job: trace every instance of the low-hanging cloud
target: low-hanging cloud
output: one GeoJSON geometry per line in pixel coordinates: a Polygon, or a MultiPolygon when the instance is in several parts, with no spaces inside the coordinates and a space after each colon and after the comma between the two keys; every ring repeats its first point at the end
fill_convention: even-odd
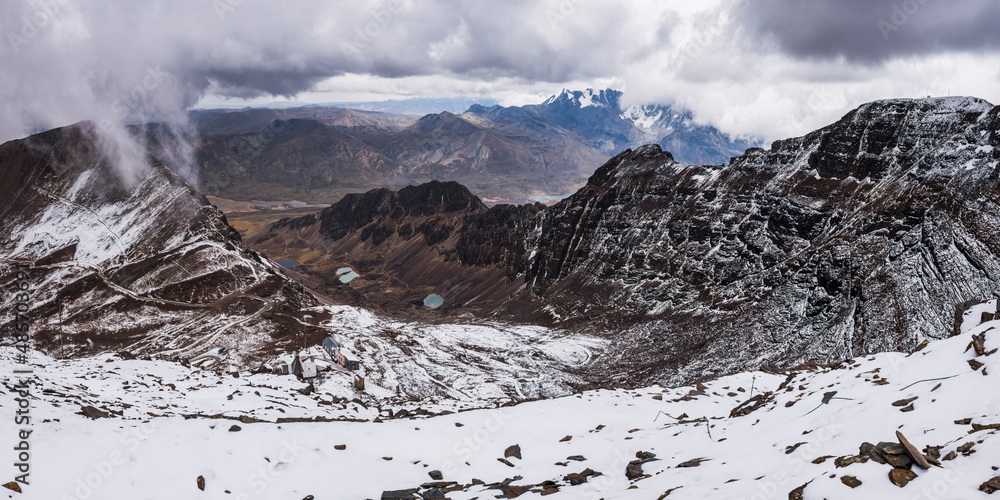
{"type": "Polygon", "coordinates": [[[1000,50],[1000,5],[993,1],[969,0],[817,0],[802,2],[775,0],[757,0],[739,5],[737,17],[752,39],[775,43],[777,48],[796,58],[843,59],[862,64],[879,64],[895,58],[930,55],[952,51],[974,52],[1000,50]]]}
{"type": "MultiPolygon", "coordinates": [[[[815,2],[716,0],[693,2],[646,0],[514,0],[488,3],[459,0],[372,0],[362,1],[164,0],[144,2],[110,2],[99,0],[13,0],[0,6],[0,61],[7,77],[0,81],[0,140],[16,139],[33,132],[89,119],[97,122],[124,169],[144,161],[122,153],[145,150],[128,131],[127,125],[164,121],[169,138],[190,139],[194,134],[185,111],[204,98],[292,98],[313,91],[336,93],[338,89],[391,88],[405,95],[446,96],[459,92],[529,97],[570,85],[621,84],[629,103],[680,103],[693,111],[697,119],[733,134],[777,138],[819,127],[868,99],[957,91],[988,98],[998,79],[986,63],[995,62],[1000,39],[991,28],[998,20],[993,3],[933,0],[822,0],[815,2]]],[[[168,149],[171,166],[192,180],[195,173],[191,145],[182,140],[168,149]]]]}
{"type": "MultiPolygon", "coordinates": [[[[452,78],[564,81],[599,78],[616,71],[607,64],[646,52],[657,40],[637,38],[627,27],[635,23],[628,3],[611,10],[583,0],[514,0],[500,4],[439,0],[303,1],[268,2],[249,0],[166,0],[146,2],[109,2],[98,0],[15,0],[0,6],[0,30],[5,42],[0,51],[0,62],[7,76],[0,84],[0,140],[10,140],[36,131],[92,119],[118,152],[126,151],[127,125],[154,121],[170,123],[177,138],[191,135],[184,112],[206,94],[239,98],[278,96],[292,97],[334,77],[353,74],[395,78],[440,74],[452,78]]],[[[195,171],[181,161],[178,169],[195,171]]],[[[134,157],[123,162],[142,163],[134,157]]]]}

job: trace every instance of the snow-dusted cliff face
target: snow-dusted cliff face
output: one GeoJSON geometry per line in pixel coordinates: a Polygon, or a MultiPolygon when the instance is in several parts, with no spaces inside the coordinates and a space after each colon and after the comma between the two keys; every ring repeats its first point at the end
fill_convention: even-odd
{"type": "MultiPolygon", "coordinates": [[[[685,166],[655,144],[625,151],[597,170],[583,189],[550,208],[491,217],[419,220],[424,234],[448,234],[448,238],[406,238],[405,261],[415,263],[450,255],[451,272],[421,272],[416,278],[388,267],[392,280],[450,297],[449,310],[512,320],[558,325],[608,334],[618,343],[601,357],[600,376],[623,382],[647,380],[678,382],[763,364],[790,365],[810,360],[832,361],[866,353],[910,348],[924,338],[940,338],[950,334],[956,304],[990,296],[1000,285],[1000,212],[998,187],[997,116],[1000,110],[977,98],[954,98],[880,101],[863,105],[834,124],[803,137],[774,142],[770,150],[752,149],[726,166],[685,166]],[[476,242],[477,254],[505,254],[506,259],[481,262],[440,246],[438,240],[476,242]],[[476,287],[503,278],[493,294],[476,287]],[[500,224],[520,230],[499,233],[500,224]]],[[[325,233],[329,255],[342,259],[349,247],[364,248],[367,256],[394,251],[383,243],[356,247],[372,235],[410,234],[403,219],[362,217],[363,212],[343,201],[326,210],[324,225],[351,229],[325,233]]],[[[315,237],[316,232],[303,229],[280,235],[276,248],[293,248],[287,242],[315,237]]],[[[396,200],[393,210],[408,212],[428,210],[419,200],[396,200]]],[[[363,254],[336,265],[364,266],[363,254]]]]}
{"type": "MultiPolygon", "coordinates": [[[[302,287],[277,272],[275,266],[241,244],[238,234],[226,224],[225,217],[182,179],[151,157],[149,168],[136,167],[135,184],[126,184],[100,151],[93,124],[86,122],[0,145],[0,189],[3,193],[0,209],[0,287],[13,291],[18,263],[25,265],[29,276],[33,336],[38,345],[71,355],[109,349],[127,349],[134,354],[184,358],[216,346],[232,347],[237,356],[256,357],[255,347],[286,345],[322,331],[285,314],[317,303],[302,287]]],[[[0,323],[9,326],[13,318],[13,293],[0,296],[0,323]]]]}
{"type": "Polygon", "coordinates": [[[999,108],[977,98],[952,98],[878,101],[861,106],[836,123],[803,137],[774,142],[770,151],[752,149],[725,168],[681,165],[655,145],[624,152],[598,170],[583,189],[545,212],[528,247],[532,259],[525,280],[544,311],[569,323],[592,322],[606,329],[622,331],[619,370],[630,379],[643,372],[656,379],[680,367],[683,378],[767,363],[787,364],[808,360],[835,360],[870,352],[912,347],[924,337],[941,338],[951,333],[956,303],[990,296],[1000,283],[1000,201],[997,138],[999,108]]]}

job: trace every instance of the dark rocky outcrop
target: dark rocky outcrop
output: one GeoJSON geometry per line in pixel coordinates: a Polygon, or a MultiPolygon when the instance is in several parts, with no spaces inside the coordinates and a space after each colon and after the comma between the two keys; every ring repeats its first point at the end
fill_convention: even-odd
{"type": "MultiPolygon", "coordinates": [[[[230,347],[237,363],[259,361],[287,348],[293,338],[321,335],[322,327],[310,328],[288,314],[318,304],[299,284],[276,273],[257,253],[245,247],[224,216],[182,178],[153,156],[128,157],[108,144],[95,123],[83,122],[0,145],[0,285],[13,290],[17,274],[16,261],[28,268],[34,299],[30,305],[35,346],[52,354],[71,356],[104,351],[186,358],[216,346],[230,347]]],[[[0,298],[0,327],[11,328],[13,294],[0,298]]]]}

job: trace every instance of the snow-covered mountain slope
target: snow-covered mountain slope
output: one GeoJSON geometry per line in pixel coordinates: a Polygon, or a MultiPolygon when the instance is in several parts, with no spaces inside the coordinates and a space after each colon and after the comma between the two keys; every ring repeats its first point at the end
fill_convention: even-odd
{"type": "MultiPolygon", "coordinates": [[[[984,492],[998,487],[1000,404],[993,395],[1000,368],[1000,321],[993,320],[995,301],[970,308],[957,337],[930,342],[910,354],[892,352],[849,359],[832,366],[807,365],[785,373],[742,372],[684,387],[601,390],[513,406],[447,413],[468,407],[460,402],[438,401],[430,412],[391,402],[369,408],[325,394],[297,395],[292,384],[263,375],[224,379],[161,362],[128,361],[106,356],[44,363],[36,367],[31,442],[35,462],[30,487],[10,498],[283,498],[363,499],[414,498],[417,491],[429,498],[533,498],[539,495],[570,499],[907,498],[984,498],[984,492]],[[76,413],[82,405],[122,409],[94,421],[76,413]],[[267,406],[271,417],[293,417],[281,422],[257,422],[247,409],[267,406]],[[123,382],[139,387],[152,396],[132,397],[117,387],[123,382]],[[371,421],[295,422],[317,416],[371,421]],[[210,417],[210,407],[240,422],[210,417]],[[913,445],[912,458],[900,443],[899,434],[913,445]],[[938,462],[925,470],[913,461],[938,462]]],[[[11,373],[1,373],[0,407],[13,412],[17,390],[11,373]]],[[[2,350],[5,363],[13,352],[2,350]]],[[[14,436],[4,434],[4,447],[14,436]]]]}
{"type": "MultiPolygon", "coordinates": [[[[366,395],[377,398],[414,398],[445,397],[469,402],[561,396],[601,382],[583,376],[587,368],[604,354],[608,341],[579,333],[532,326],[519,326],[490,323],[483,324],[455,323],[430,324],[389,320],[362,309],[345,306],[325,306],[320,309],[331,318],[324,326],[363,361],[360,375],[366,378],[366,395]]],[[[349,386],[350,378],[331,383],[341,386],[349,386]]]]}
{"type": "MultiPolygon", "coordinates": [[[[0,181],[4,193],[0,226],[0,285],[13,289],[19,264],[28,272],[33,339],[40,346],[73,356],[89,352],[125,349],[134,354],[184,358],[216,346],[230,346],[239,360],[260,359],[268,350],[291,344],[298,335],[321,335],[322,330],[290,316],[290,312],[317,305],[316,300],[297,284],[279,273],[278,267],[242,245],[237,233],[227,225],[223,215],[179,177],[150,156],[148,168],[134,165],[130,182],[112,167],[100,149],[94,125],[86,122],[0,145],[3,168],[0,181]]],[[[0,325],[11,326],[14,294],[0,296],[0,325]]]]}

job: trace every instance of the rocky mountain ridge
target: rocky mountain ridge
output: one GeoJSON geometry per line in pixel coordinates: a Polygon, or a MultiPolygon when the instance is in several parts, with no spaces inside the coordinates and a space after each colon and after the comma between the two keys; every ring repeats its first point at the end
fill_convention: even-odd
{"type": "MultiPolygon", "coordinates": [[[[479,315],[601,332],[615,340],[606,361],[620,378],[678,381],[750,367],[836,360],[865,353],[910,348],[925,338],[940,338],[950,334],[955,304],[992,295],[1000,272],[1000,214],[996,147],[999,109],[980,99],[955,97],[932,99],[895,99],[865,104],[831,125],[802,137],[773,142],[769,151],[753,148],[726,167],[683,165],[655,145],[624,151],[596,171],[583,189],[554,206],[504,221],[526,235],[521,248],[504,251],[516,258],[480,265],[456,255],[461,273],[479,275],[489,268],[506,277],[495,302],[480,295],[452,294],[456,308],[479,315]]],[[[417,285],[442,293],[467,286],[461,275],[423,276],[417,285]]],[[[485,227],[451,223],[445,224],[455,241],[481,234],[485,227]]],[[[408,249],[413,259],[435,245],[425,238],[408,249]]],[[[488,254],[494,246],[482,235],[476,247],[488,254]]],[[[391,233],[400,228],[379,222],[380,232],[391,233]]]]}
{"type": "MultiPolygon", "coordinates": [[[[268,356],[268,350],[292,348],[307,338],[322,336],[321,315],[302,317],[299,310],[319,304],[302,286],[282,275],[276,265],[244,246],[223,215],[192,187],[152,156],[146,156],[147,165],[129,163],[130,176],[114,165],[94,123],[84,122],[0,145],[0,187],[3,191],[0,225],[0,284],[13,290],[19,266],[30,275],[32,335],[35,345],[59,356],[71,357],[96,352],[124,350],[134,355],[185,359],[216,347],[231,348],[236,364],[258,362],[268,356]]],[[[3,296],[0,324],[10,327],[14,319],[13,294],[3,296]]]]}

